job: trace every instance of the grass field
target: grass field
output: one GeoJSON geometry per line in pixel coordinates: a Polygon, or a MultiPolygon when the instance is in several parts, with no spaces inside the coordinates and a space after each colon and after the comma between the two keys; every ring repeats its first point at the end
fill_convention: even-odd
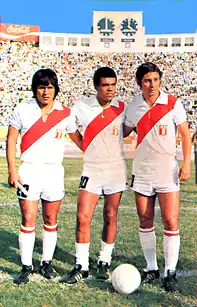
{"type": "MultiPolygon", "coordinates": [[[[161,281],[154,285],[141,285],[136,293],[128,295],[120,295],[114,291],[110,282],[99,282],[92,278],[85,282],[81,282],[73,286],[69,286],[59,282],[61,276],[75,264],[75,225],[76,203],[79,179],[82,168],[82,160],[68,158],[64,160],[65,172],[65,197],[59,213],[59,230],[58,243],[55,253],[53,263],[59,277],[52,281],[48,281],[36,274],[32,276],[30,282],[24,286],[18,286],[13,283],[13,279],[20,270],[20,262],[18,244],[18,233],[21,222],[21,216],[14,190],[9,188],[7,182],[7,166],[4,158],[0,158],[0,216],[1,220],[0,235],[0,307],[39,307],[63,306],[68,307],[93,307],[97,306],[114,307],[136,306],[143,307],[166,306],[196,306],[196,235],[197,213],[197,190],[194,181],[194,168],[192,163],[192,175],[190,180],[181,184],[181,211],[180,215],[181,247],[180,258],[178,266],[178,279],[179,293],[166,293],[161,287],[161,281]]],[[[132,263],[138,268],[146,267],[139,242],[138,233],[138,220],[135,208],[133,192],[128,191],[123,194],[119,211],[118,222],[118,230],[111,271],[121,263],[132,263]]],[[[100,200],[93,217],[92,226],[92,239],[90,249],[90,269],[93,276],[96,268],[96,261],[100,247],[100,237],[102,226],[102,200],[100,200]]],[[[163,230],[159,210],[157,206],[155,228],[157,236],[158,261],[162,274],[164,265],[163,252],[163,230]]],[[[36,238],[34,253],[34,265],[38,266],[40,261],[42,222],[40,209],[37,221],[36,238]]],[[[131,160],[128,160],[129,179],[131,176],[131,160]]]]}

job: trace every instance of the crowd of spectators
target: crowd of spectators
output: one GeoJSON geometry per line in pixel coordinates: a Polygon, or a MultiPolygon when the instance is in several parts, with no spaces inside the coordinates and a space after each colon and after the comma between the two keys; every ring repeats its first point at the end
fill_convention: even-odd
{"type": "Polygon", "coordinates": [[[0,43],[0,126],[6,126],[11,113],[17,104],[25,101],[30,98],[32,94],[30,86],[32,77],[37,69],[49,67],[55,70],[58,76],[61,91],[58,97],[59,101],[68,106],[72,106],[75,100],[83,96],[89,96],[95,93],[92,81],[94,70],[101,66],[110,66],[117,72],[118,80],[118,97],[126,102],[132,99],[133,96],[140,92],[135,80],[135,73],[137,68],[142,62],[151,61],[158,65],[163,72],[163,81],[162,86],[164,90],[182,98],[182,100],[188,112],[188,119],[191,129],[195,128],[197,121],[197,109],[192,108],[193,101],[197,98],[197,52],[189,53],[105,53],[76,53],[44,51],[31,43],[15,42],[6,41],[0,43]]]}

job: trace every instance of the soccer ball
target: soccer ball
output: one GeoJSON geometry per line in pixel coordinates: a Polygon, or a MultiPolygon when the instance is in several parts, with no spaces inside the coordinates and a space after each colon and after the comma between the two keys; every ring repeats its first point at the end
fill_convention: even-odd
{"type": "Polygon", "coordinates": [[[137,268],[134,266],[130,264],[121,264],[113,271],[112,276],[112,284],[115,290],[120,293],[129,294],[133,293],[136,289],[137,290],[140,285],[141,281],[141,276],[137,268]]]}

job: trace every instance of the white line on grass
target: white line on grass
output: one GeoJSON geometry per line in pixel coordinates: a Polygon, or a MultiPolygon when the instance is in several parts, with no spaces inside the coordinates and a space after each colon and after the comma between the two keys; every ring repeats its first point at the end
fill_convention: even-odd
{"type": "MultiPolygon", "coordinates": [[[[77,208],[77,204],[73,203],[74,204],[62,204],[61,207],[63,207],[67,209],[75,209],[77,208]]],[[[131,205],[129,206],[120,205],[119,208],[120,209],[127,209],[136,210],[136,208],[131,205]]],[[[0,204],[0,207],[6,206],[4,207],[14,206],[18,206],[20,205],[16,203],[10,204],[2,204],[4,203],[0,204]]],[[[180,208],[180,210],[192,210],[196,211],[197,209],[197,207],[187,207],[185,208],[180,208]]],[[[103,208],[103,206],[104,205],[100,204],[95,208],[103,208]]],[[[160,209],[160,207],[158,206],[155,207],[156,209],[160,209]]],[[[41,205],[38,206],[41,207],[41,205]]]]}
{"type": "MultiPolygon", "coordinates": [[[[63,204],[60,206],[69,210],[76,210],[77,206],[77,204],[63,204]]],[[[127,206],[121,205],[120,204],[119,209],[123,210],[121,209],[127,209],[136,210],[135,206],[129,205],[131,206],[127,206]]],[[[183,210],[193,211],[197,211],[197,207],[189,207],[183,208],[184,207],[180,208],[181,212],[182,210],[185,211],[183,210]]],[[[5,207],[16,206],[20,206],[16,203],[14,204],[0,204],[0,207],[5,207]]],[[[96,208],[103,208],[103,205],[98,204],[96,208]]],[[[161,208],[158,206],[154,207],[158,210],[161,208]]],[[[41,205],[38,206],[41,208],[41,205]]]]}

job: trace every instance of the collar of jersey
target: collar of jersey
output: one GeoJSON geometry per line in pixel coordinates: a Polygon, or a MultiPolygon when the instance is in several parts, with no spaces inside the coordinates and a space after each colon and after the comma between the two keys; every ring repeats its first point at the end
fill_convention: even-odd
{"type": "MultiPolygon", "coordinates": [[[[63,107],[61,103],[54,103],[53,108],[52,107],[51,111],[56,110],[63,110],[63,107]]],[[[32,99],[27,103],[34,104],[38,107],[36,108],[39,108],[40,109],[35,98],[32,99]]]]}
{"type": "MultiPolygon", "coordinates": [[[[167,105],[168,103],[168,95],[161,90],[159,90],[160,94],[156,101],[155,101],[154,105],[157,104],[162,104],[167,105]]],[[[140,97],[141,95],[141,99],[140,103],[141,101],[140,105],[144,105],[144,102],[146,105],[146,102],[143,97],[141,93],[140,97]]]]}
{"type": "MultiPolygon", "coordinates": [[[[92,98],[91,104],[90,102],[89,106],[97,106],[101,107],[101,106],[98,101],[96,97],[96,95],[93,100],[92,98]]],[[[111,106],[119,107],[119,104],[117,99],[115,98],[114,97],[110,103],[110,107],[111,106]]]]}

